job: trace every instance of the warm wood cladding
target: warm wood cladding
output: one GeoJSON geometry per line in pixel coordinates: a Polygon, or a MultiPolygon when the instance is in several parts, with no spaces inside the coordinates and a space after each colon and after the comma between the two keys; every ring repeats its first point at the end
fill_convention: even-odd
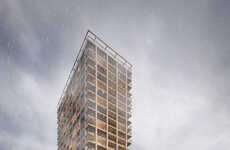
{"type": "Polygon", "coordinates": [[[84,148],[91,150],[128,150],[128,148],[131,144],[131,124],[130,120],[131,114],[131,92],[130,94],[132,78],[131,78],[132,74],[130,70],[117,60],[114,56],[110,54],[96,43],[89,38],[86,38],[82,53],[76,64],[73,74],[62,99],[59,105],[58,112],[58,150],[85,150],[84,148]]]}

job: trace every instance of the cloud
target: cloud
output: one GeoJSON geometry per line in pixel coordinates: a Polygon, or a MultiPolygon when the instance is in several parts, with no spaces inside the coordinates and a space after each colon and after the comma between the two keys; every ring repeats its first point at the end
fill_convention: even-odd
{"type": "Polygon", "coordinates": [[[190,149],[206,150],[227,149],[230,145],[229,137],[230,123],[228,115],[230,106],[229,99],[230,52],[228,39],[230,38],[229,29],[230,22],[229,17],[229,2],[223,0],[203,1],[153,1],[149,2],[129,1],[118,3],[107,1],[94,2],[90,1],[48,1],[44,2],[38,1],[24,1],[2,0],[0,4],[0,66],[1,70],[0,77],[1,86],[0,115],[0,149],[6,150],[23,149],[56,149],[56,105],[85,33],[89,27],[133,64],[133,142],[132,149],[150,150],[155,149],[162,150],[169,149],[173,150],[190,149]]]}

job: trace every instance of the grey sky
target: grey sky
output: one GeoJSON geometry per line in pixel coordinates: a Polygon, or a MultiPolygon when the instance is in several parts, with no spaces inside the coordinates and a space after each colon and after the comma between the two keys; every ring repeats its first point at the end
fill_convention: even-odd
{"type": "Polygon", "coordinates": [[[66,1],[56,0],[37,1],[27,0],[0,0],[0,7],[0,89],[1,93],[0,102],[0,150],[23,150],[27,149],[40,150],[56,149],[56,106],[78,50],[82,42],[87,29],[91,29],[133,64],[133,75],[134,79],[133,88],[133,144],[132,149],[149,150],[227,150],[230,146],[230,121],[229,117],[230,111],[230,29],[230,0],[197,0],[187,1],[183,0],[123,1],[91,1],[87,0],[83,1],[72,0],[66,1]]]}

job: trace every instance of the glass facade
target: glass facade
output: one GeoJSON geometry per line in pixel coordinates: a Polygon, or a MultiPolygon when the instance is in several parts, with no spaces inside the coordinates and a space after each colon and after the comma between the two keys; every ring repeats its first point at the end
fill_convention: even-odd
{"type": "Polygon", "coordinates": [[[92,32],[88,31],[82,47],[71,72],[62,96],[58,105],[58,150],[129,150],[131,143],[132,133],[130,117],[131,119],[131,109],[132,103],[131,92],[132,74],[131,70],[132,66],[122,57],[104,43],[92,32]]]}

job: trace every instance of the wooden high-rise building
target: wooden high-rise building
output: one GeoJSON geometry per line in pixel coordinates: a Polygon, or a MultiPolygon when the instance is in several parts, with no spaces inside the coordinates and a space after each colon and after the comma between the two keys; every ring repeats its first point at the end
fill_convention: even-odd
{"type": "Polygon", "coordinates": [[[132,75],[132,65],[91,31],[88,31],[84,40],[81,48],[71,71],[62,95],[59,102],[57,114],[58,116],[58,150],[129,150],[131,143],[132,132],[130,119],[131,117],[131,106],[132,101],[131,97],[132,75]]]}

